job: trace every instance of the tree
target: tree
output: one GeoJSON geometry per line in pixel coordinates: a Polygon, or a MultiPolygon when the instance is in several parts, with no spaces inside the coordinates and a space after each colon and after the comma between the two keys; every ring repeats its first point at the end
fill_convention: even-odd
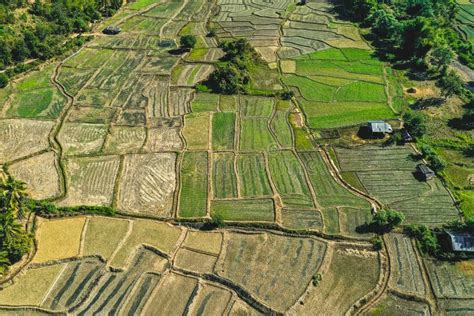
{"type": "Polygon", "coordinates": [[[224,220],[222,216],[223,215],[218,214],[214,214],[212,217],[212,224],[215,226],[213,227],[222,228],[226,225],[225,224],[224,220]]]}
{"type": "Polygon", "coordinates": [[[446,74],[448,67],[452,60],[454,56],[454,55],[451,49],[447,47],[438,47],[433,49],[429,55],[429,62],[432,67],[439,73],[443,75],[446,74]]]}
{"type": "Polygon", "coordinates": [[[372,27],[372,31],[376,34],[381,38],[386,39],[393,39],[399,32],[400,27],[399,23],[395,17],[392,13],[388,13],[384,10],[381,9],[374,12],[371,18],[373,22],[372,27]]]}
{"type": "Polygon", "coordinates": [[[181,47],[186,49],[190,49],[194,48],[197,42],[197,40],[195,36],[193,35],[185,35],[180,38],[180,43],[181,47]]]}
{"type": "Polygon", "coordinates": [[[9,80],[8,76],[3,73],[0,73],[0,88],[3,88],[7,86],[9,81],[9,80]]]}
{"type": "Polygon", "coordinates": [[[411,135],[415,137],[419,137],[424,136],[422,135],[426,133],[427,128],[425,118],[421,113],[413,111],[408,111],[410,112],[406,112],[403,116],[403,119],[405,124],[405,128],[409,131],[411,135]]]}
{"type": "Polygon", "coordinates": [[[392,230],[395,227],[401,224],[405,219],[405,217],[403,213],[397,211],[387,210],[379,210],[374,216],[371,225],[374,231],[379,232],[383,232],[392,230]]]}
{"type": "Polygon", "coordinates": [[[446,74],[437,82],[437,86],[441,89],[441,92],[445,99],[446,100],[455,95],[463,95],[465,92],[464,82],[455,71],[451,71],[446,74]]]}
{"type": "Polygon", "coordinates": [[[216,92],[226,94],[235,94],[239,92],[243,92],[245,89],[244,85],[248,82],[248,77],[231,64],[224,66],[218,66],[216,70],[209,77],[208,81],[212,89],[216,92]]]}

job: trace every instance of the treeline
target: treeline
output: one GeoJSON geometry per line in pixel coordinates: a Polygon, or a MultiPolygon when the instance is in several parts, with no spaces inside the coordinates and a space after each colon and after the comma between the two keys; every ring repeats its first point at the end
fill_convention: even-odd
{"type": "Polygon", "coordinates": [[[454,51],[462,62],[474,69],[473,45],[462,38],[454,29],[455,19],[457,8],[455,0],[395,0],[389,1],[367,0],[341,0],[344,8],[341,13],[358,22],[370,27],[374,36],[374,42],[379,49],[379,52],[392,61],[407,61],[418,67],[427,67],[435,71],[444,72],[453,57],[454,51]]]}
{"type": "Polygon", "coordinates": [[[37,0],[32,3],[25,0],[0,0],[0,70],[23,62],[28,59],[34,58],[45,60],[60,54],[75,45],[82,45],[82,39],[70,39],[71,33],[82,33],[90,30],[92,22],[99,20],[104,16],[111,16],[121,5],[121,0],[65,0],[45,1],[37,0]]]}

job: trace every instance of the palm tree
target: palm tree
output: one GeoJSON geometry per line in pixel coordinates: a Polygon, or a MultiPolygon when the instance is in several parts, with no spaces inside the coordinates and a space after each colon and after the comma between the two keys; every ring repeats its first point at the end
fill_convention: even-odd
{"type": "Polygon", "coordinates": [[[9,265],[10,265],[10,262],[8,258],[8,253],[5,251],[0,251],[0,275],[3,275],[6,271],[7,270],[9,265]]]}
{"type": "Polygon", "coordinates": [[[2,205],[1,205],[3,213],[13,213],[14,217],[19,219],[23,218],[25,212],[25,208],[23,204],[28,195],[26,191],[26,185],[24,182],[16,180],[13,177],[9,176],[7,178],[0,182],[0,197],[2,205]]]}

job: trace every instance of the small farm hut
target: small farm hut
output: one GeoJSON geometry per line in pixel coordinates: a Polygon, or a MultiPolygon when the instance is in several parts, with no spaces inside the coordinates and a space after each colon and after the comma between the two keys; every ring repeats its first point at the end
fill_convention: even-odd
{"type": "Polygon", "coordinates": [[[427,166],[424,164],[418,164],[417,166],[417,170],[423,180],[426,181],[431,179],[435,177],[435,172],[427,166]]]}
{"type": "Polygon", "coordinates": [[[113,35],[119,34],[121,31],[121,29],[119,27],[115,26],[107,26],[103,31],[104,34],[113,35]]]}
{"type": "Polygon", "coordinates": [[[402,137],[404,142],[412,142],[413,140],[413,138],[410,134],[406,129],[404,129],[401,131],[401,135],[402,137]]]}
{"type": "Polygon", "coordinates": [[[392,126],[389,124],[383,121],[369,121],[368,124],[368,128],[370,133],[373,134],[382,134],[389,133],[393,132],[392,126]]]}
{"type": "Polygon", "coordinates": [[[474,253],[474,235],[467,233],[451,232],[447,232],[451,240],[452,250],[454,251],[465,252],[469,252],[474,253]]]}

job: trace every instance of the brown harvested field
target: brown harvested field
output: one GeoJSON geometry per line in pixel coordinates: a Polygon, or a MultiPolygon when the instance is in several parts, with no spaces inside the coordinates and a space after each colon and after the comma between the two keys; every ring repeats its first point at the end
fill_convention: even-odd
{"type": "Polygon", "coordinates": [[[190,315],[225,315],[226,308],[230,302],[232,297],[232,293],[227,290],[210,284],[204,283],[203,287],[199,291],[190,308],[190,315]]]}
{"type": "Polygon", "coordinates": [[[274,46],[270,46],[268,47],[258,47],[254,49],[260,54],[260,55],[265,62],[269,63],[276,62],[277,60],[276,51],[277,53],[278,47],[274,46]]]}
{"type": "Polygon", "coordinates": [[[175,259],[175,265],[181,269],[193,271],[201,273],[212,273],[214,269],[215,264],[217,260],[217,257],[212,255],[202,253],[191,250],[185,248],[181,248],[178,252],[175,259]]]}
{"type": "Polygon", "coordinates": [[[38,249],[33,259],[33,263],[38,263],[78,256],[80,251],[81,237],[86,218],[84,217],[74,217],[76,218],[71,218],[56,220],[51,220],[39,219],[38,228],[36,234],[36,238],[38,242],[38,249]]]}
{"type": "MultiPolygon", "coordinates": [[[[0,304],[4,305],[15,306],[25,305],[28,306],[40,306],[49,290],[53,285],[58,276],[64,268],[66,264],[60,264],[25,270],[27,271],[18,277],[13,285],[5,286],[0,295],[0,304]]],[[[14,315],[18,315],[15,311],[14,315]]],[[[1,310],[0,314],[3,314],[1,310]]]]}
{"type": "Polygon", "coordinates": [[[67,193],[65,199],[61,200],[58,204],[65,206],[92,205],[99,205],[106,206],[111,205],[112,201],[113,193],[115,182],[119,168],[119,156],[100,156],[98,157],[72,158],[66,160],[65,165],[67,181],[67,193]]]}
{"type": "Polygon", "coordinates": [[[154,152],[174,150],[181,150],[182,146],[182,142],[179,135],[179,128],[174,128],[162,127],[160,128],[153,128],[148,131],[148,136],[147,141],[144,148],[147,152],[154,152]]]}
{"type": "Polygon", "coordinates": [[[231,233],[228,238],[228,243],[223,260],[222,266],[216,267],[216,272],[240,285],[264,303],[268,304],[278,311],[284,312],[295,303],[300,296],[304,293],[312,278],[317,272],[324,258],[326,249],[326,243],[310,238],[292,238],[266,233],[247,234],[231,233]],[[284,297],[280,293],[285,293],[284,297]]]}
{"type": "Polygon", "coordinates": [[[434,259],[424,258],[425,265],[426,265],[432,286],[433,286],[435,295],[439,298],[445,298],[474,299],[474,274],[472,271],[466,270],[462,262],[455,263],[453,262],[445,262],[435,261],[434,259]]]}
{"type": "Polygon", "coordinates": [[[92,124],[70,123],[65,123],[58,136],[59,141],[63,147],[64,153],[68,155],[91,154],[99,152],[104,142],[107,131],[106,126],[101,124],[92,124]]]}
{"type": "Polygon", "coordinates": [[[142,127],[115,126],[110,129],[110,133],[107,138],[104,149],[104,153],[121,154],[138,152],[143,145],[146,137],[146,130],[142,127]]]}
{"type": "Polygon", "coordinates": [[[170,273],[165,276],[161,285],[155,289],[150,300],[145,307],[144,314],[149,315],[183,315],[186,309],[189,299],[197,284],[197,280],[192,278],[187,277],[173,273],[170,273]]]}
{"type": "Polygon", "coordinates": [[[110,259],[120,242],[124,239],[131,224],[128,220],[117,219],[102,217],[89,217],[87,225],[87,229],[85,235],[83,253],[84,256],[92,255],[99,255],[107,260],[110,259]]]}
{"type": "Polygon", "coordinates": [[[18,162],[11,165],[9,169],[10,174],[15,178],[26,183],[27,187],[28,193],[33,199],[48,199],[56,197],[60,194],[60,181],[58,173],[58,163],[57,158],[54,152],[50,151],[18,162]]]}
{"type": "Polygon", "coordinates": [[[176,154],[170,153],[160,153],[158,154],[147,154],[141,155],[135,154],[126,156],[124,162],[123,171],[119,188],[118,204],[117,208],[126,212],[155,215],[155,216],[168,217],[172,216],[172,212],[173,197],[176,186],[176,173],[175,169],[176,159],[176,154]]]}
{"type": "Polygon", "coordinates": [[[232,304],[229,314],[229,315],[236,316],[240,316],[244,315],[251,316],[263,315],[248,305],[243,302],[243,301],[239,299],[235,299],[231,304],[232,304]]]}
{"type": "Polygon", "coordinates": [[[316,310],[325,315],[344,315],[353,304],[362,297],[374,289],[379,278],[380,269],[378,255],[376,252],[368,250],[362,250],[341,245],[337,246],[331,245],[327,247],[334,247],[331,257],[326,257],[327,262],[322,263],[324,267],[320,271],[322,279],[317,287],[312,287],[304,300],[304,304],[298,304],[295,310],[296,314],[311,314],[316,310]]]}
{"type": "Polygon", "coordinates": [[[427,304],[415,301],[406,300],[395,295],[387,293],[378,301],[376,305],[369,310],[368,315],[386,315],[397,316],[416,315],[425,316],[431,315],[429,306],[427,304]]]}
{"type": "Polygon", "coordinates": [[[30,155],[37,152],[47,149],[49,146],[48,136],[53,126],[54,122],[44,121],[8,119],[4,120],[0,120],[0,163],[9,161],[30,155]]]}
{"type": "Polygon", "coordinates": [[[181,229],[178,228],[165,223],[147,220],[134,220],[132,225],[132,230],[129,236],[125,238],[124,243],[120,246],[112,257],[110,265],[116,267],[121,268],[125,267],[140,245],[147,245],[157,249],[163,253],[170,254],[175,247],[175,245],[181,233],[181,229]]]}
{"type": "Polygon", "coordinates": [[[207,252],[218,255],[220,253],[222,240],[222,233],[211,233],[196,231],[188,231],[186,238],[183,244],[183,246],[196,250],[201,251],[207,252]]]}
{"type": "Polygon", "coordinates": [[[283,60],[280,62],[280,66],[283,73],[295,73],[296,71],[296,62],[293,60],[283,60]]]}

